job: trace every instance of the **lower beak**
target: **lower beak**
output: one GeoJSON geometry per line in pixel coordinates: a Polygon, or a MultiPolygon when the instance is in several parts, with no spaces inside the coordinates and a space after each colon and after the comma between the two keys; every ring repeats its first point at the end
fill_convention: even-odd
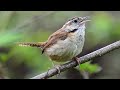
{"type": "Polygon", "coordinates": [[[87,17],[82,17],[82,23],[86,22],[91,21],[89,16],[85,16],[87,17]]]}

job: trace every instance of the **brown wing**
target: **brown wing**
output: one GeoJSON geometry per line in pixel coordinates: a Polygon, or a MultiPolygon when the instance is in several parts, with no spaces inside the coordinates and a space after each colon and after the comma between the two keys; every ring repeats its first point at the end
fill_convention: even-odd
{"type": "Polygon", "coordinates": [[[48,41],[47,41],[45,46],[43,48],[42,53],[44,53],[45,49],[48,48],[54,44],[57,43],[58,40],[65,40],[67,37],[68,33],[64,31],[60,30],[57,31],[51,35],[48,39],[48,41]]]}

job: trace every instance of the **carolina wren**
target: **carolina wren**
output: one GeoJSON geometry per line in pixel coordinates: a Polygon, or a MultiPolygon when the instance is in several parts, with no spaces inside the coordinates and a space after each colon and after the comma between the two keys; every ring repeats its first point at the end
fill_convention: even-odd
{"type": "Polygon", "coordinates": [[[70,60],[75,57],[82,52],[83,46],[84,46],[85,36],[85,25],[87,21],[91,21],[89,19],[89,17],[75,17],[71,19],[66,22],[63,26],[63,27],[58,30],[51,35],[50,36],[47,41],[43,42],[32,43],[32,42],[19,43],[19,46],[26,46],[37,47],[42,49],[42,53],[44,53],[52,60],[58,62],[62,62],[70,60]]]}

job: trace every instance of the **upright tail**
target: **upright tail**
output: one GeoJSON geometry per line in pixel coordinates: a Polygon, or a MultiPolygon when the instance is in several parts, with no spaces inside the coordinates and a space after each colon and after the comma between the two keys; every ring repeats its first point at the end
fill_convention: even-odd
{"type": "Polygon", "coordinates": [[[38,47],[43,48],[44,44],[45,43],[40,42],[42,43],[38,43],[26,42],[21,42],[16,44],[20,45],[18,46],[28,47],[28,46],[33,47],[37,47],[40,48],[38,47]]]}

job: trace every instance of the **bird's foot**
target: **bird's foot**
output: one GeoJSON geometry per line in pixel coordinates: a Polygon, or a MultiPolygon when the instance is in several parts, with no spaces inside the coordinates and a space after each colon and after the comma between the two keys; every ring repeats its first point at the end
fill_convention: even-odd
{"type": "Polygon", "coordinates": [[[78,66],[80,63],[80,58],[76,57],[74,57],[73,60],[75,60],[77,63],[78,66]]]}
{"type": "MultiPolygon", "coordinates": [[[[59,76],[61,72],[60,69],[60,65],[54,65],[54,68],[57,69],[57,73],[56,78],[58,78],[58,76],[59,76]]],[[[48,68],[47,76],[48,75],[49,75],[50,68],[48,68]]]]}
{"type": "Polygon", "coordinates": [[[54,65],[54,69],[55,67],[57,69],[57,73],[56,78],[58,78],[58,76],[59,76],[61,72],[60,69],[60,65],[54,65]]]}

